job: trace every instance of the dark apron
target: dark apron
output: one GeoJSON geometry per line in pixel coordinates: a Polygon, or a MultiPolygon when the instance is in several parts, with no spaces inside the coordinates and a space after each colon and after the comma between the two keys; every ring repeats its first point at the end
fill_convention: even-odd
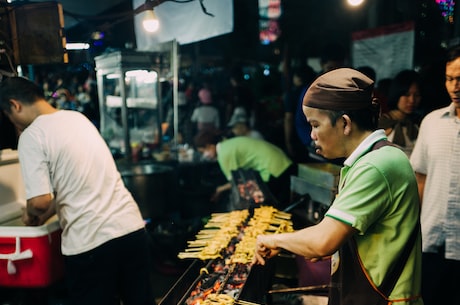
{"type": "MultiPolygon", "coordinates": [[[[355,238],[350,238],[339,250],[339,255],[340,259],[338,268],[335,273],[331,275],[331,286],[329,292],[329,298],[328,305],[386,305],[394,303],[388,299],[388,298],[401,274],[420,231],[420,226],[418,222],[394,267],[388,271],[381,285],[378,287],[374,284],[366,272],[364,267],[360,259],[355,238]]],[[[371,150],[374,150],[387,145],[395,146],[386,140],[375,142],[371,150]]]]}
{"type": "MultiPolygon", "coordinates": [[[[339,251],[340,260],[338,270],[331,276],[331,287],[329,293],[329,305],[387,305],[388,301],[387,297],[374,288],[374,284],[368,279],[361,266],[359,256],[358,258],[356,246],[354,239],[352,237],[339,251]]],[[[392,276],[391,274],[386,276],[392,276]]]]}

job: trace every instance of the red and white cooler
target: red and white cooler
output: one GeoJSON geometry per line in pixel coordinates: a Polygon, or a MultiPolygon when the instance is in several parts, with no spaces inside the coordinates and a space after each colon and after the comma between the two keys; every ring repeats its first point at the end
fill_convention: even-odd
{"type": "Polygon", "coordinates": [[[45,225],[33,227],[26,226],[21,222],[22,210],[25,206],[24,189],[18,160],[13,158],[5,159],[0,153],[0,287],[40,288],[49,286],[63,277],[64,272],[63,259],[60,248],[62,231],[56,217],[52,218],[45,225]]]}

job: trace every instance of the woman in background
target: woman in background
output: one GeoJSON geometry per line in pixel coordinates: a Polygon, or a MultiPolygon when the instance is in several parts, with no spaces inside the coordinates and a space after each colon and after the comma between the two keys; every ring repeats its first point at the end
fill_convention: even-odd
{"type": "Polygon", "coordinates": [[[410,70],[401,70],[392,81],[390,86],[388,98],[388,106],[389,110],[387,113],[383,113],[379,121],[379,127],[385,129],[385,133],[387,134],[388,140],[401,147],[409,157],[417,139],[419,127],[422,116],[418,110],[421,102],[420,84],[419,75],[416,71],[410,70]]]}
{"type": "Polygon", "coordinates": [[[220,117],[219,110],[214,106],[211,92],[207,89],[203,88],[198,92],[198,96],[200,103],[193,111],[191,118],[191,122],[196,123],[196,131],[199,132],[205,129],[220,129],[220,117]]]}

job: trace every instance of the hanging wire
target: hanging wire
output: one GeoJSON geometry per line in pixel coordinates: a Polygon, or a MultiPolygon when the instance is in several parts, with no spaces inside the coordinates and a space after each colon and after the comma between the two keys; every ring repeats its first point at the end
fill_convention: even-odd
{"type": "MultiPolygon", "coordinates": [[[[144,4],[136,8],[134,8],[132,12],[128,12],[115,13],[106,15],[94,16],[90,16],[72,13],[68,11],[64,10],[64,15],[71,17],[80,22],[85,21],[112,20],[116,20],[116,21],[104,26],[109,27],[133,17],[135,15],[147,9],[152,9],[157,6],[165,2],[186,3],[192,2],[197,0],[147,0],[144,4]]],[[[214,17],[214,14],[208,12],[204,4],[204,0],[199,0],[201,8],[204,14],[209,16],[214,17]]]]}

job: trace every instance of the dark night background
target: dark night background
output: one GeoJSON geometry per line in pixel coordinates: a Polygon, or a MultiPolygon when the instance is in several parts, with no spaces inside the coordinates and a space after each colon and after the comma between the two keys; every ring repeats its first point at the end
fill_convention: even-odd
{"type": "MultiPolygon", "coordinates": [[[[282,57],[288,55],[294,57],[314,57],[319,55],[322,47],[330,42],[338,42],[347,48],[350,46],[352,32],[407,21],[414,21],[416,25],[416,52],[415,56],[416,64],[420,64],[427,60],[443,43],[454,37],[455,24],[450,24],[442,18],[440,9],[434,0],[380,0],[366,1],[363,7],[351,9],[345,5],[346,0],[327,0],[321,1],[287,0],[281,1],[283,12],[279,21],[282,32],[281,37],[274,43],[267,46],[261,45],[258,39],[258,0],[234,0],[234,29],[232,33],[179,47],[181,53],[196,56],[198,51],[200,56],[216,56],[222,58],[224,63],[229,59],[239,59],[245,61],[261,61],[279,63],[282,57]]],[[[91,41],[91,35],[95,30],[102,29],[106,34],[103,44],[93,49],[91,54],[96,54],[108,47],[117,48],[124,48],[126,42],[135,43],[135,38],[132,19],[113,24],[113,16],[122,12],[128,12],[132,10],[132,0],[123,1],[98,15],[85,18],[79,18],[80,23],[66,30],[67,41],[91,41]]],[[[204,6],[207,0],[203,1],[204,6]]]]}
{"type": "MultiPolygon", "coordinates": [[[[277,41],[268,45],[262,45],[259,40],[258,0],[234,0],[234,32],[190,44],[178,46],[181,57],[181,69],[187,70],[189,75],[196,75],[207,69],[227,69],[236,63],[249,66],[266,65],[276,67],[283,63],[319,56],[324,47],[332,42],[339,43],[348,51],[351,46],[351,34],[356,31],[409,21],[413,21],[416,27],[415,34],[414,67],[439,66],[442,62],[442,50],[452,41],[458,39],[459,25],[457,18],[459,8],[457,4],[453,22],[448,22],[442,17],[440,9],[435,0],[367,0],[362,7],[352,9],[346,6],[346,0],[307,1],[303,0],[281,0],[282,14],[279,20],[281,35],[277,41]]],[[[35,74],[45,71],[65,70],[78,73],[91,71],[94,67],[94,57],[108,51],[122,49],[129,45],[135,50],[135,40],[132,0],[61,0],[66,24],[64,33],[68,42],[90,42],[91,48],[86,51],[69,51],[69,64],[43,64],[34,66],[35,74]],[[93,35],[97,32],[102,32],[105,38],[97,40],[93,35]]],[[[1,130],[10,134],[12,127],[5,119],[0,118],[1,130]]],[[[14,136],[0,138],[0,147],[15,145],[10,143],[14,136]]],[[[442,71],[437,70],[430,74],[442,81],[442,71]]],[[[5,60],[1,60],[2,68],[8,68],[5,60]]],[[[19,6],[28,1],[15,1],[19,6]]],[[[202,0],[205,7],[207,1],[219,0],[202,0]]]]}

